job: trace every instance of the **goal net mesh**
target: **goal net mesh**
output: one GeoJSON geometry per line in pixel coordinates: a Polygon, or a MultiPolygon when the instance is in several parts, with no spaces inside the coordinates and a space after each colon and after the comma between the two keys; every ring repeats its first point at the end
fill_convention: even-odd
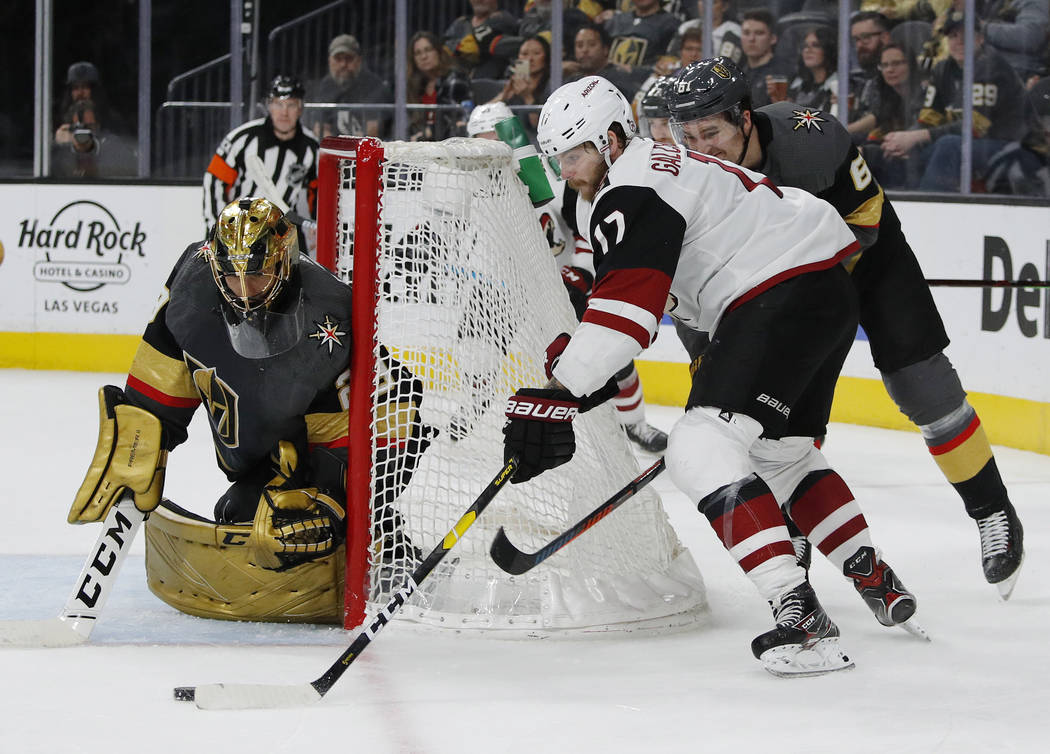
{"type": "MultiPolygon", "coordinates": [[[[337,272],[355,287],[355,378],[372,371],[370,395],[351,394],[360,412],[351,414],[351,479],[355,443],[370,443],[371,468],[366,484],[350,482],[350,504],[370,507],[366,548],[348,546],[348,560],[363,559],[366,585],[359,589],[348,580],[348,616],[353,593],[365,599],[369,617],[385,606],[422,558],[443,539],[502,466],[505,400],[522,386],[543,387],[545,348],[560,331],[571,332],[577,324],[555,263],[505,144],[480,140],[451,139],[440,143],[385,143],[375,170],[359,168],[360,144],[340,150],[324,147],[328,160],[337,152],[335,227],[318,230],[336,234],[337,272]],[[357,192],[376,192],[375,227],[361,221],[357,192]],[[358,316],[367,317],[375,336],[357,328],[358,316]]],[[[457,630],[500,629],[498,635],[669,628],[693,623],[704,606],[704,586],[698,569],[670,526],[658,495],[649,487],[540,566],[518,577],[504,573],[491,559],[487,551],[499,526],[519,549],[533,552],[582,518],[638,474],[640,467],[610,405],[603,405],[574,421],[578,449],[571,462],[525,483],[506,486],[399,613],[399,618],[457,630]]]]}

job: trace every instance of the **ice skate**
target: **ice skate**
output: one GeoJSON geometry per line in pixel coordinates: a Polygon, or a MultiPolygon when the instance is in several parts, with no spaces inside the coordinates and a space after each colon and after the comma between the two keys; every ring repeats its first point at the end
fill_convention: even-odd
{"type": "Polygon", "coordinates": [[[862,546],[846,561],[843,567],[844,574],[853,580],[855,587],[881,625],[890,627],[899,626],[916,636],[928,641],[929,637],[927,633],[913,618],[917,605],[916,596],[907,590],[893,571],[872,547],[862,546]]]}
{"type": "Polygon", "coordinates": [[[777,627],[755,638],[752,643],[752,653],[761,661],[768,672],[779,677],[800,677],[818,675],[853,668],[855,664],[839,647],[839,630],[824,611],[808,581],[781,595],[771,605],[777,627]]]}
{"type": "Polygon", "coordinates": [[[1007,501],[1005,508],[977,521],[980,534],[982,553],[982,565],[986,580],[996,586],[1002,599],[1007,600],[1011,595],[1024,559],[1023,540],[1023,528],[1012,505],[1007,501]]]}
{"type": "Polygon", "coordinates": [[[668,434],[650,425],[643,420],[634,424],[623,425],[630,440],[641,449],[651,453],[661,453],[666,450],[668,441],[668,434]]]}

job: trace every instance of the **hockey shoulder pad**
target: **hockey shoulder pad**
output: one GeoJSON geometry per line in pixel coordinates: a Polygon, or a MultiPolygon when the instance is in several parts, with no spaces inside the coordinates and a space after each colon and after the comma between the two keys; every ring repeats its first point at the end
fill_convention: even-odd
{"type": "Polygon", "coordinates": [[[143,512],[149,512],[159,504],[163,490],[167,453],[162,444],[162,426],[160,420],[149,412],[128,403],[122,390],[115,386],[105,386],[99,390],[100,429],[95,453],[85,478],[76,495],[67,519],[69,523],[81,524],[103,520],[111,507],[126,489],[133,494],[136,507],[143,512]]]}

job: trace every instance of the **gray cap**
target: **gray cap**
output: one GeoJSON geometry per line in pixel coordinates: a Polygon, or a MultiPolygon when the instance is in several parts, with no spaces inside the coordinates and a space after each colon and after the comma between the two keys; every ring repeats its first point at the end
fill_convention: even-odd
{"type": "Polygon", "coordinates": [[[98,71],[95,65],[86,61],[82,61],[71,64],[68,69],[66,84],[72,84],[78,82],[97,83],[99,79],[98,71]]]}
{"type": "Polygon", "coordinates": [[[347,34],[342,34],[335,37],[330,43],[328,50],[329,56],[342,53],[345,54],[360,55],[360,45],[354,36],[347,34]]]}

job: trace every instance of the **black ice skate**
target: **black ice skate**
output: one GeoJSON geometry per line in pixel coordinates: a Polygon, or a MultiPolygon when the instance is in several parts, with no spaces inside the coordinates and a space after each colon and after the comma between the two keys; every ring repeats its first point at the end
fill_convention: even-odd
{"type": "Polygon", "coordinates": [[[1008,501],[1004,510],[999,511],[977,521],[980,534],[982,553],[982,564],[986,580],[996,586],[1003,600],[1009,599],[1017,579],[1024,558],[1023,541],[1023,528],[1012,505],[1008,501]]]}
{"type": "Polygon", "coordinates": [[[630,440],[641,449],[651,453],[661,453],[666,450],[668,441],[668,434],[650,425],[644,421],[629,425],[623,425],[630,440]]]}
{"type": "Polygon", "coordinates": [[[899,626],[916,636],[928,641],[929,637],[925,630],[912,619],[917,607],[915,595],[907,590],[893,571],[872,547],[862,546],[844,563],[843,571],[846,576],[852,579],[855,587],[880,624],[890,627],[899,626]]]}
{"type": "Polygon", "coordinates": [[[755,638],[751,648],[755,657],[762,661],[767,672],[780,677],[804,677],[853,668],[855,664],[839,647],[839,630],[824,611],[808,581],[781,595],[771,605],[777,627],[755,638]]]}

